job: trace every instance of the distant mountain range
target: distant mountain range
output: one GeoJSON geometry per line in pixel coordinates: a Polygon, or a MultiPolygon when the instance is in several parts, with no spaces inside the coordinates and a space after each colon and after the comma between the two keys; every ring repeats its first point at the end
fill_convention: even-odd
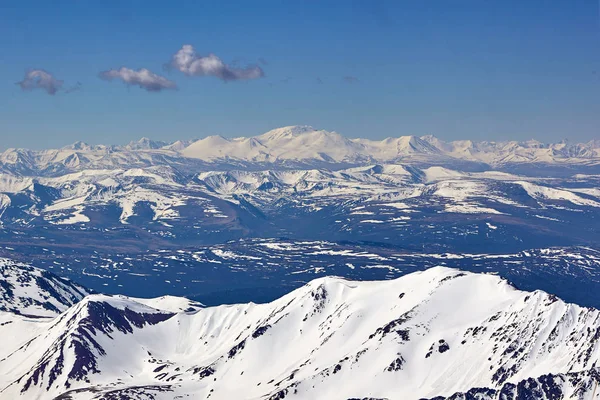
{"type": "Polygon", "coordinates": [[[510,165],[531,164],[566,166],[600,166],[600,141],[594,140],[587,143],[573,143],[565,142],[546,144],[536,141],[478,142],[467,140],[445,142],[433,136],[405,136],[377,141],[365,139],[348,139],[337,133],[320,130],[307,126],[291,126],[276,129],[255,137],[229,139],[219,136],[211,136],[200,140],[168,142],[154,141],[144,138],[124,146],[89,145],[80,141],[61,149],[36,151],[24,149],[9,149],[0,155],[0,171],[28,175],[45,175],[50,176],[87,169],[127,168],[163,165],[181,166],[195,171],[215,169],[227,169],[237,165],[263,169],[265,165],[295,168],[305,166],[337,168],[378,163],[394,163],[398,162],[422,165],[461,165],[465,168],[505,167],[510,165]]]}
{"type": "Polygon", "coordinates": [[[170,165],[125,169],[87,169],[55,176],[26,176],[0,172],[0,237],[13,244],[22,241],[41,243],[56,234],[55,240],[78,245],[85,238],[98,246],[105,246],[109,237],[117,239],[116,245],[127,243],[145,247],[215,243],[245,237],[284,237],[334,241],[361,240],[398,245],[413,249],[429,245],[441,250],[474,252],[469,246],[485,247],[488,251],[513,251],[541,246],[570,245],[592,245],[600,243],[600,225],[594,223],[600,213],[599,175],[574,174],[563,178],[532,177],[496,171],[468,172],[440,167],[419,167],[408,164],[375,164],[332,171],[327,169],[286,169],[207,171],[195,173],[170,165]],[[486,228],[486,222],[498,229],[486,228]]]}
{"type": "Polygon", "coordinates": [[[152,299],[92,294],[47,272],[3,259],[0,263],[0,289],[9,284],[12,291],[21,293],[18,300],[5,298],[0,316],[0,399],[112,399],[163,400],[179,398],[270,400],[295,399],[428,399],[445,400],[592,399],[600,381],[600,311],[566,303],[546,292],[522,292],[495,275],[470,273],[439,266],[389,281],[357,282],[333,277],[319,278],[270,303],[207,307],[184,298],[166,296],[152,299]],[[47,304],[61,304],[57,309],[31,308],[25,297],[46,299],[47,304]],[[66,301],[63,293],[77,288],[66,301]]]}

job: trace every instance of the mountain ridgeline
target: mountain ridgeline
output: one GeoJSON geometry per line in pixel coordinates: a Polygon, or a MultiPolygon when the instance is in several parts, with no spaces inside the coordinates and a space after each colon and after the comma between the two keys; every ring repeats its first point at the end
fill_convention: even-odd
{"type": "MultiPolygon", "coordinates": [[[[600,378],[597,366],[600,355],[600,311],[563,302],[555,296],[540,291],[526,292],[515,289],[510,283],[494,275],[470,273],[448,268],[437,267],[389,281],[359,282],[330,277],[317,279],[271,303],[206,307],[182,298],[170,297],[147,299],[89,294],[54,316],[27,317],[22,300],[15,301],[0,314],[0,331],[4,339],[0,351],[0,399],[171,399],[175,398],[248,399],[448,399],[514,400],[521,399],[592,399],[600,378]]],[[[22,275],[38,276],[41,272],[35,268],[18,265],[22,275]]],[[[29,294],[36,296],[46,289],[25,284],[29,294]]],[[[49,277],[57,294],[62,288],[59,277],[49,277]]],[[[4,270],[3,280],[18,272],[12,268],[4,270]]]]}
{"type": "Polygon", "coordinates": [[[402,162],[428,166],[441,164],[459,166],[463,169],[478,170],[490,168],[525,171],[533,169],[540,173],[549,166],[559,167],[572,165],[597,171],[600,164],[600,145],[597,140],[586,143],[570,143],[566,141],[552,144],[546,144],[533,140],[520,142],[516,141],[499,142],[462,140],[446,142],[432,136],[402,136],[379,141],[366,139],[348,139],[337,133],[320,130],[307,126],[290,126],[272,130],[259,136],[228,139],[221,136],[210,136],[203,139],[171,142],[155,141],[145,138],[124,146],[91,145],[81,142],[59,149],[35,151],[24,149],[9,149],[0,155],[0,171],[31,176],[55,176],[84,169],[92,169],[146,167],[156,165],[179,165],[182,169],[196,171],[229,169],[233,167],[258,168],[337,168],[370,164],[402,162]]]}

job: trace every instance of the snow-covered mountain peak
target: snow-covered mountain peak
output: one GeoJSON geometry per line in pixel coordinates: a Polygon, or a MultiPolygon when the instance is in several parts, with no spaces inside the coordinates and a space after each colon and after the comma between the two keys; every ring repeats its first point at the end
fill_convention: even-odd
{"type": "Polygon", "coordinates": [[[445,145],[446,143],[442,140],[440,139],[436,136],[432,134],[427,134],[429,135],[423,135],[418,138],[428,143],[437,148],[440,148],[441,145],[445,145]]]}
{"type": "Polygon", "coordinates": [[[524,146],[530,148],[544,148],[546,145],[543,143],[539,141],[534,139],[531,139],[524,142],[523,143],[524,146]]]}
{"type": "Polygon", "coordinates": [[[81,141],[77,141],[72,144],[64,147],[63,148],[63,149],[68,150],[85,151],[89,151],[93,149],[94,147],[85,142],[81,141]]]}
{"type": "MultiPolygon", "coordinates": [[[[145,305],[154,309],[172,313],[189,312],[194,312],[204,307],[204,305],[195,301],[182,297],[166,295],[155,298],[128,298],[134,301],[145,305]]],[[[122,298],[127,298],[123,296],[119,296],[122,298]]]]}
{"type": "Polygon", "coordinates": [[[145,322],[140,316],[147,317],[148,321],[153,320],[153,315],[170,316],[173,312],[155,307],[161,307],[161,303],[168,305],[175,302],[171,299],[147,299],[140,301],[123,296],[99,294],[90,294],[81,299],[69,312],[75,316],[74,321],[88,320],[101,326],[107,326],[117,323],[116,318],[124,318],[141,325],[145,322]],[[136,319],[132,319],[133,314],[137,314],[136,319]]]}
{"type": "Polygon", "coordinates": [[[181,154],[187,157],[198,159],[213,161],[218,160],[233,159],[253,161],[264,161],[267,156],[262,147],[254,138],[248,138],[228,139],[219,135],[213,135],[196,141],[189,146],[182,150],[181,154]]]}
{"type": "Polygon", "coordinates": [[[441,151],[436,147],[430,144],[426,141],[416,136],[412,135],[410,136],[401,136],[399,139],[398,137],[397,146],[399,154],[408,154],[412,153],[427,154],[437,154],[441,151]]]}
{"type": "Polygon", "coordinates": [[[168,142],[152,140],[146,137],[143,137],[137,141],[132,141],[124,147],[129,150],[154,150],[162,148],[169,145],[168,142]]]}
{"type": "Polygon", "coordinates": [[[201,140],[208,144],[218,144],[227,143],[231,141],[231,140],[221,135],[210,135],[201,140]]]}
{"type": "Polygon", "coordinates": [[[576,393],[591,395],[599,375],[592,373],[600,358],[600,312],[576,306],[540,291],[530,293],[520,291],[496,275],[470,273],[445,267],[435,267],[390,281],[353,281],[335,277],[319,278],[270,303],[203,307],[195,303],[171,297],[144,300],[118,296],[90,295],[51,321],[28,320],[1,314],[0,335],[11,339],[0,352],[0,398],[53,398],[64,395],[74,399],[105,397],[166,400],[178,397],[224,399],[400,398],[404,399],[445,398],[459,393],[478,393],[478,399],[567,398],[576,393]],[[514,393],[520,396],[498,397],[497,393],[514,393]]]}
{"type": "Polygon", "coordinates": [[[288,126],[274,129],[267,132],[261,135],[257,136],[258,141],[263,141],[278,140],[278,139],[294,137],[308,133],[309,133],[318,131],[312,127],[307,125],[296,125],[292,126],[288,126]]]}
{"type": "MultiPolygon", "coordinates": [[[[350,141],[338,133],[315,129],[310,126],[291,126],[272,130],[256,137],[257,140],[266,145],[269,143],[279,144],[277,143],[286,143],[290,141],[311,145],[310,140],[333,141],[350,141]]],[[[329,149],[321,149],[325,151],[329,149]]]]}
{"type": "Polygon", "coordinates": [[[170,144],[164,146],[163,149],[173,151],[180,152],[198,140],[199,139],[192,139],[190,140],[178,140],[170,144]]]}
{"type": "Polygon", "coordinates": [[[356,159],[359,149],[354,143],[337,133],[318,130],[308,126],[291,126],[276,129],[255,137],[247,138],[226,139],[219,137],[210,137],[197,141],[182,151],[182,154],[188,157],[206,160],[231,159],[243,161],[264,162],[277,162],[286,160],[339,162],[356,159]]]}
{"type": "Polygon", "coordinates": [[[136,298],[120,295],[110,295],[96,293],[92,294],[88,294],[80,300],[75,308],[75,312],[79,312],[88,308],[92,305],[98,303],[106,304],[115,309],[122,311],[128,310],[143,314],[190,312],[198,311],[206,306],[198,302],[181,297],[167,295],[154,298],[136,298]]]}

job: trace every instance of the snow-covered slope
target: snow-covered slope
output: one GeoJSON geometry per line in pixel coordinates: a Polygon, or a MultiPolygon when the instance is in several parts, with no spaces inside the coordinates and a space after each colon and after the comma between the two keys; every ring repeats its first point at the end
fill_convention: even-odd
{"type": "Polygon", "coordinates": [[[13,313],[26,316],[41,317],[56,316],[79,301],[90,292],[86,289],[68,280],[43,270],[4,258],[0,258],[0,311],[13,313]]]}
{"type": "Polygon", "coordinates": [[[596,368],[600,355],[600,311],[565,303],[543,292],[521,292],[495,275],[472,274],[438,266],[391,281],[354,282],[332,277],[318,279],[269,304],[244,304],[204,308],[196,304],[182,305],[172,299],[144,301],[123,297],[91,295],[53,319],[34,320],[7,313],[1,313],[0,334],[6,339],[0,351],[0,399],[98,399],[102,398],[155,399],[191,398],[230,399],[348,399],[352,398],[395,399],[447,398],[456,393],[478,393],[479,397],[457,394],[454,399],[591,398],[599,379],[596,368]]]}
{"type": "Polygon", "coordinates": [[[464,167],[477,168],[486,165],[496,168],[504,168],[515,165],[596,166],[600,166],[600,148],[596,139],[586,143],[570,143],[565,141],[553,144],[546,144],[535,141],[477,142],[466,140],[446,142],[430,135],[421,137],[413,136],[390,137],[380,141],[365,139],[348,139],[338,133],[315,129],[309,126],[289,126],[275,129],[255,137],[226,138],[219,136],[210,136],[200,140],[168,142],[156,141],[144,138],[123,146],[89,145],[80,141],[60,149],[35,151],[24,149],[9,149],[0,154],[0,170],[14,174],[51,176],[88,169],[127,168],[163,165],[179,166],[187,170],[198,172],[213,169],[220,170],[229,168],[233,165],[264,169],[265,164],[271,167],[307,166],[318,167],[325,165],[332,169],[378,163],[393,163],[397,162],[447,166],[460,165],[464,167]]]}

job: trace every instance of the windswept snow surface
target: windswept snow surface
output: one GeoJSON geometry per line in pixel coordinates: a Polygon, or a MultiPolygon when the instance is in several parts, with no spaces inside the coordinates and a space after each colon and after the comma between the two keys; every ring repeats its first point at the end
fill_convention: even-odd
{"type": "Polygon", "coordinates": [[[506,399],[590,398],[600,377],[595,368],[600,357],[600,312],[566,303],[543,292],[522,292],[495,275],[467,273],[441,266],[388,281],[356,282],[333,277],[319,278],[271,303],[204,307],[181,299],[167,298],[148,300],[91,294],[55,318],[33,319],[1,312],[0,334],[5,338],[0,353],[0,399],[107,399],[117,398],[140,399],[204,398],[217,399],[341,399],[360,398],[413,399],[446,397],[479,389],[480,399],[497,399],[501,391],[506,399]]]}

